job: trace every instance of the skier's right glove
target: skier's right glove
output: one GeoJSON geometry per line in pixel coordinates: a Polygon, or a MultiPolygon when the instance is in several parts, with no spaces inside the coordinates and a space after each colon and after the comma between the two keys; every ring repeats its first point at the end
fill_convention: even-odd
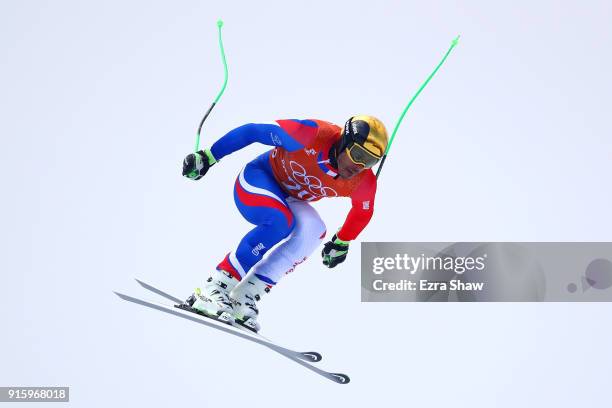
{"type": "Polygon", "coordinates": [[[188,155],[184,158],[183,164],[182,175],[193,180],[198,180],[203,177],[211,166],[216,163],[216,160],[208,148],[188,155]]]}

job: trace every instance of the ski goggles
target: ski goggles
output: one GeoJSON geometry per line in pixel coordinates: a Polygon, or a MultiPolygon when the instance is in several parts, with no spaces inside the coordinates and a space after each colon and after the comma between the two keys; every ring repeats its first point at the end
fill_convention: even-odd
{"type": "Polygon", "coordinates": [[[380,158],[362,146],[354,142],[351,146],[346,148],[347,155],[352,162],[356,164],[361,165],[366,168],[370,168],[377,164],[380,158]]]}

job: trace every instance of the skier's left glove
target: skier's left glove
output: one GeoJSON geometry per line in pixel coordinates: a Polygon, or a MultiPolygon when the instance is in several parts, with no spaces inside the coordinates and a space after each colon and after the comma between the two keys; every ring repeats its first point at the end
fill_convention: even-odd
{"type": "Polygon", "coordinates": [[[340,240],[335,234],[331,240],[324,244],[324,247],[322,251],[323,264],[329,268],[332,268],[341,263],[345,260],[348,252],[349,246],[350,241],[346,241],[340,240]]]}
{"type": "Polygon", "coordinates": [[[198,180],[203,177],[211,166],[216,163],[216,160],[208,148],[188,155],[184,158],[183,164],[182,175],[193,180],[198,180]]]}

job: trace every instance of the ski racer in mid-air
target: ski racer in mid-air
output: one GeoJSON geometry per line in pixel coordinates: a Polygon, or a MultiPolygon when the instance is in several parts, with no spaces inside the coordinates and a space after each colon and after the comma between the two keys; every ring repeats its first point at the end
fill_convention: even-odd
{"type": "Polygon", "coordinates": [[[387,147],[388,137],[383,123],[374,116],[359,115],[350,118],[343,128],[323,120],[278,120],[272,123],[260,124],[249,123],[232,130],[214,143],[211,147],[188,155],[183,162],[183,176],[196,180],[202,178],[212,166],[226,156],[248,145],[257,142],[275,147],[246,164],[234,183],[234,200],[242,216],[256,226],[243,237],[236,249],[228,253],[207,278],[202,288],[197,288],[183,306],[230,324],[235,322],[255,332],[259,331],[257,302],[284,276],[305,260],[319,246],[326,234],[326,225],[310,203],[325,197],[351,197],[352,205],[344,223],[324,246],[322,252],[323,264],[331,269],[345,260],[349,249],[349,243],[356,238],[369,222],[373,214],[377,180],[371,168],[381,159],[387,147]]]}

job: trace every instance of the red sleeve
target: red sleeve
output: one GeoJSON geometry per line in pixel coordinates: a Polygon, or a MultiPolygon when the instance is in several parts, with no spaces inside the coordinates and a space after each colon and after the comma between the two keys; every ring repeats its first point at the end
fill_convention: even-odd
{"type": "Polygon", "coordinates": [[[376,178],[373,172],[369,169],[368,173],[353,193],[351,194],[352,206],[343,225],[337,234],[338,238],[345,241],[349,241],[354,240],[367,225],[372,217],[374,209],[374,201],[376,192],[377,182],[376,178]]]}

